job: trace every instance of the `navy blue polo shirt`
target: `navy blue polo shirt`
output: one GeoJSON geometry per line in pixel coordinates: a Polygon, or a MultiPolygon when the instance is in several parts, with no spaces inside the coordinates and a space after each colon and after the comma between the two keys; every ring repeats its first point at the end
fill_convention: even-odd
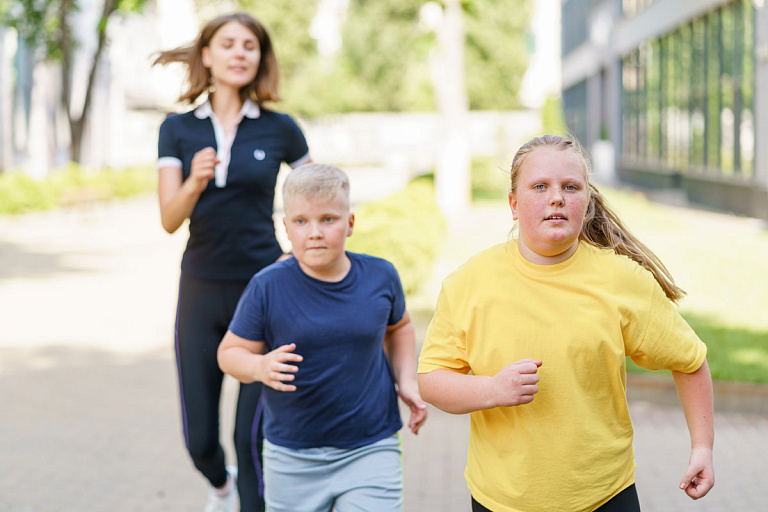
{"type": "Polygon", "coordinates": [[[288,115],[260,108],[247,100],[241,112],[242,118],[237,128],[230,151],[226,152],[226,142],[208,102],[191,112],[169,116],[161,125],[158,146],[158,167],[181,167],[184,180],[189,177],[191,161],[196,152],[206,147],[212,147],[230,157],[224,186],[217,186],[212,179],[201,195],[190,217],[188,243],[182,259],[182,272],[200,278],[220,280],[247,280],[263,267],[274,262],[283,253],[274,233],[273,209],[276,180],[282,161],[295,167],[309,160],[308,147],[304,136],[296,122],[288,115]]]}

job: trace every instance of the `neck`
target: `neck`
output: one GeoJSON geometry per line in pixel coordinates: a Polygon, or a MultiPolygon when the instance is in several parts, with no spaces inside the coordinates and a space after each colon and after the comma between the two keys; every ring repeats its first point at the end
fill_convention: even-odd
{"type": "Polygon", "coordinates": [[[300,260],[298,263],[303,272],[309,276],[320,281],[329,282],[338,282],[344,279],[351,269],[351,262],[348,255],[345,252],[342,258],[340,258],[331,266],[327,268],[311,268],[305,265],[300,260]]]}
{"type": "Polygon", "coordinates": [[[526,244],[523,237],[519,237],[517,245],[520,252],[524,259],[537,265],[554,265],[568,260],[577,250],[579,243],[578,239],[563,252],[555,254],[542,254],[537,252],[526,244]]]}
{"type": "Polygon", "coordinates": [[[209,97],[212,109],[218,119],[223,122],[228,119],[233,119],[238,115],[244,103],[241,99],[239,90],[223,87],[225,88],[217,88],[215,92],[209,97]]]}

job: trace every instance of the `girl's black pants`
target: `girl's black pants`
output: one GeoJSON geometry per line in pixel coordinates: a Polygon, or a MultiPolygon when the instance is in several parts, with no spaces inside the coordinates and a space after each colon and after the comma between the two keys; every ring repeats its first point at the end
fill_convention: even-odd
{"type": "MultiPolygon", "coordinates": [[[[223,378],[223,374],[217,365],[217,348],[225,333],[247,281],[220,281],[200,279],[181,273],[175,335],[175,346],[180,389],[182,423],[186,446],[195,466],[214,487],[226,484],[227,476],[224,452],[219,440],[219,409],[223,378]]],[[[238,489],[242,512],[264,512],[261,450],[262,446],[261,411],[260,407],[261,383],[240,384],[235,421],[234,444],[238,462],[238,489]]]]}

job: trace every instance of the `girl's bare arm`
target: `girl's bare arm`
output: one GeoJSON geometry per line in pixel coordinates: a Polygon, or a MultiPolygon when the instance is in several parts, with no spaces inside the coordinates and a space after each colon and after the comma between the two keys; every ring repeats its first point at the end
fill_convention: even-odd
{"type": "Polygon", "coordinates": [[[713,393],[711,375],[706,359],[699,369],[689,374],[673,371],[673,377],[683,409],[691,438],[691,453],[688,468],[680,484],[680,488],[694,500],[705,496],[714,485],[714,474],[712,453],[714,440],[713,403],[713,393]]]}

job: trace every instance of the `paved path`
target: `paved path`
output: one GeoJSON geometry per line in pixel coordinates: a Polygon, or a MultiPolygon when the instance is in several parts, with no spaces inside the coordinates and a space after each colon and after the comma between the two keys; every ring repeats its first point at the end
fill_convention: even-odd
{"type": "MultiPolygon", "coordinates": [[[[182,445],[172,347],[172,328],[179,263],[185,235],[170,236],[161,231],[153,196],[56,212],[0,219],[0,512],[86,511],[201,511],[207,492],[203,481],[193,470],[182,445]]],[[[669,393],[645,385],[630,401],[636,429],[637,479],[644,511],[743,511],[768,510],[768,498],[763,487],[768,458],[768,418],[741,407],[716,413],[716,487],[703,501],[691,502],[675,487],[686,466],[688,439],[680,408],[665,406],[669,393]]],[[[468,418],[451,416],[432,409],[429,422],[418,439],[404,432],[406,511],[468,511],[468,494],[463,480],[468,418]]],[[[500,209],[476,209],[455,224],[432,280],[411,307],[418,312],[429,308],[441,277],[478,249],[506,237],[510,220],[502,204],[500,209]]],[[[223,431],[231,432],[235,388],[234,381],[226,380],[223,431]]],[[[225,439],[228,455],[232,456],[231,441],[225,439]]],[[[423,320],[417,324],[420,334],[425,328],[423,320]]]]}

